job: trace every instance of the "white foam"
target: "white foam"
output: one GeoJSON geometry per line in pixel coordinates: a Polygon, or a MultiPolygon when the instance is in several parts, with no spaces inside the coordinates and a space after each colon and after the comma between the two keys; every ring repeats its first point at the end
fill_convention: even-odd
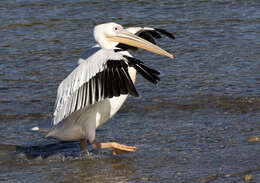
{"type": "Polygon", "coordinates": [[[39,131],[39,127],[36,126],[36,127],[31,128],[32,131],[39,131]]]}

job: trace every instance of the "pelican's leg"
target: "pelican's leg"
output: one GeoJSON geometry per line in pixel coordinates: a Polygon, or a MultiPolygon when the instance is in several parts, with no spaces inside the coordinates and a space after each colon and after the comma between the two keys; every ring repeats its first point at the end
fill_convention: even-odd
{"type": "Polygon", "coordinates": [[[80,141],[80,145],[81,153],[79,154],[84,155],[85,155],[85,153],[89,156],[90,155],[88,150],[86,146],[87,141],[86,137],[85,139],[81,139],[80,141]],[[84,154],[81,154],[82,153],[84,154]]]}
{"type": "Polygon", "coordinates": [[[98,148],[102,149],[106,148],[110,148],[113,149],[113,154],[116,155],[116,154],[120,154],[120,152],[124,151],[128,152],[132,152],[136,150],[136,147],[134,146],[128,146],[114,142],[101,143],[97,142],[94,140],[95,141],[91,142],[92,147],[96,149],[98,148]]]}
{"type": "Polygon", "coordinates": [[[80,142],[80,147],[82,151],[85,151],[86,149],[86,144],[87,140],[85,139],[81,139],[80,142]]]}

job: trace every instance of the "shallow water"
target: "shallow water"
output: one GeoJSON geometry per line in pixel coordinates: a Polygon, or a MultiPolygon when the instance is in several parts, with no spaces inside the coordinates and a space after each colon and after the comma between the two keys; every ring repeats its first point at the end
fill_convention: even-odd
{"type": "Polygon", "coordinates": [[[252,136],[260,136],[260,7],[259,0],[245,1],[236,0],[172,1],[136,1],[132,0],[118,1],[69,1],[17,0],[15,1],[1,1],[0,6],[0,126],[0,182],[181,182],[185,183],[198,182],[245,182],[244,175],[251,174],[253,178],[251,182],[260,182],[260,142],[248,142],[247,139],[252,136]],[[93,151],[90,146],[90,156],[79,152],[79,142],[60,142],[53,139],[44,139],[42,135],[29,130],[32,126],[50,126],[58,84],[75,68],[77,60],[94,42],[92,33],[94,25],[112,21],[126,26],[148,26],[166,29],[176,35],[175,41],[164,38],[159,41],[159,45],[175,55],[175,61],[151,53],[138,51],[135,56],[151,66],[161,71],[161,82],[155,87],[139,76],[136,87],[142,97],[136,98],[130,97],[115,117],[97,131],[97,140],[102,141],[117,141],[121,143],[137,146],[138,150],[134,153],[113,156],[110,151],[93,151]]]}

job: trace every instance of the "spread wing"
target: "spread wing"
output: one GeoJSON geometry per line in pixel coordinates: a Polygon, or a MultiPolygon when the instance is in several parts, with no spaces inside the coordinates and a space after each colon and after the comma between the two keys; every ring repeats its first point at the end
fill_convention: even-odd
{"type": "Polygon", "coordinates": [[[134,96],[138,96],[138,94],[128,72],[128,67],[133,67],[144,77],[149,81],[156,84],[159,80],[159,72],[158,72],[146,66],[140,61],[131,57],[124,55],[121,53],[114,50],[108,50],[100,49],[87,59],[76,67],[68,77],[63,80],[59,86],[56,100],[54,116],[53,125],[57,125],[60,121],[67,117],[73,112],[101,101],[107,98],[111,98],[123,94],[129,94],[134,96]]]}

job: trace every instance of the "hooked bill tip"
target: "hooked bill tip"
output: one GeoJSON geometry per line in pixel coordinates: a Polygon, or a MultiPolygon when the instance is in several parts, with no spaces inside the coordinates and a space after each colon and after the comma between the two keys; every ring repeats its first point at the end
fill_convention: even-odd
{"type": "Polygon", "coordinates": [[[168,57],[172,59],[174,59],[174,56],[171,54],[170,53],[168,57]]]}

